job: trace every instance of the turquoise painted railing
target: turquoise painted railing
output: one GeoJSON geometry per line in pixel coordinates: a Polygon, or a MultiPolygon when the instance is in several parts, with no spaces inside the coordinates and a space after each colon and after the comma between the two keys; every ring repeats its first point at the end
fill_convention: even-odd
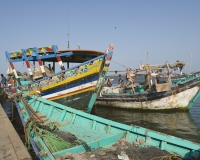
{"type": "MultiPolygon", "coordinates": [[[[59,130],[72,133],[79,139],[86,142],[89,147],[93,150],[103,147],[108,147],[119,140],[121,138],[126,138],[127,141],[131,143],[136,141],[138,139],[143,139],[145,143],[140,146],[142,147],[153,146],[167,151],[171,153],[175,153],[180,155],[185,158],[195,156],[200,156],[200,144],[195,143],[179,138],[154,131],[142,127],[136,126],[130,126],[112,121],[79,111],[65,106],[39,97],[34,96],[32,97],[27,97],[26,100],[29,104],[35,111],[48,118],[48,120],[44,123],[52,122],[56,122],[60,124],[59,130]]],[[[40,142],[43,149],[40,153],[44,160],[54,159],[59,155],[63,155],[67,152],[71,152],[73,153],[80,152],[84,152],[87,150],[81,145],[67,149],[57,152],[51,153],[45,144],[39,136],[33,134],[34,143],[40,142]]],[[[27,108],[21,101],[16,102],[17,107],[23,121],[26,123],[30,115],[27,108]]]]}
{"type": "Polygon", "coordinates": [[[186,107],[189,109],[191,109],[196,100],[199,98],[200,94],[200,90],[198,90],[198,91],[191,101],[190,101],[188,106],[186,107]]]}

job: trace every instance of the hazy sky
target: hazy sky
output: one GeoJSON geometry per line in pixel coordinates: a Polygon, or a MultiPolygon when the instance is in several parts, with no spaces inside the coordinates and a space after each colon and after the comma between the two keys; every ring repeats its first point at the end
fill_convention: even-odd
{"type": "MultiPolygon", "coordinates": [[[[192,71],[200,71],[200,0],[110,0],[60,0],[36,0],[32,1],[22,0],[0,0],[0,52],[1,56],[0,61],[0,72],[5,74],[8,66],[8,62],[6,62],[5,51],[12,51],[24,48],[48,46],[48,45],[57,44],[59,49],[67,49],[67,36],[68,30],[70,35],[70,48],[77,48],[79,43],[83,49],[91,49],[105,51],[112,42],[115,46],[114,53],[111,65],[109,70],[125,70],[120,64],[129,67],[137,68],[141,61],[146,64],[147,51],[149,64],[161,64],[167,61],[174,62],[177,60],[182,60],[188,62],[188,66],[184,68],[185,73],[190,71],[190,58],[192,54],[192,71]]],[[[21,63],[16,65],[16,69],[20,71],[27,71],[25,64],[21,63]]]]}

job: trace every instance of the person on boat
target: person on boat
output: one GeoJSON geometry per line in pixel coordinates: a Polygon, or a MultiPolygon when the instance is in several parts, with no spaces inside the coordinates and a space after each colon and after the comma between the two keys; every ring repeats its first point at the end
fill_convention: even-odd
{"type": "Polygon", "coordinates": [[[112,83],[110,79],[108,78],[105,79],[104,87],[112,87],[112,83]]]}
{"type": "Polygon", "coordinates": [[[136,70],[132,70],[132,67],[129,68],[131,69],[129,69],[131,73],[130,74],[130,75],[133,80],[133,82],[136,76],[136,70]]]}
{"type": "Polygon", "coordinates": [[[135,93],[135,90],[133,85],[135,76],[135,72],[133,71],[132,70],[131,66],[128,70],[128,67],[126,70],[127,74],[126,72],[126,78],[128,81],[129,82],[128,85],[130,84],[132,88],[132,92],[135,93]]]}
{"type": "Polygon", "coordinates": [[[119,75],[118,84],[122,84],[123,83],[123,79],[120,73],[119,75]]]}
{"type": "Polygon", "coordinates": [[[1,74],[1,88],[7,87],[6,86],[7,81],[6,76],[5,78],[3,74],[1,74]]]}
{"type": "Polygon", "coordinates": [[[133,69],[132,71],[132,67],[130,67],[128,71],[127,69],[127,77],[128,75],[127,79],[133,83],[136,75],[136,73],[133,69]]]}
{"type": "Polygon", "coordinates": [[[105,77],[104,87],[107,87],[107,83],[108,79],[106,78],[105,77]]]}
{"type": "Polygon", "coordinates": [[[8,86],[12,85],[10,86],[16,86],[15,76],[14,78],[14,76],[10,76],[10,77],[7,81],[8,86]]]}
{"type": "Polygon", "coordinates": [[[112,83],[110,79],[111,78],[108,78],[107,83],[107,87],[112,87],[112,83]]]}

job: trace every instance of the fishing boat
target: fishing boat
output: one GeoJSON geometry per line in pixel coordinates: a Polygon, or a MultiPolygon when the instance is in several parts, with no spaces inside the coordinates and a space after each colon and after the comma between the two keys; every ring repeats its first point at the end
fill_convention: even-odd
{"type": "Polygon", "coordinates": [[[9,73],[14,74],[14,78],[17,82],[17,87],[22,90],[27,92],[32,95],[38,93],[44,98],[84,111],[89,113],[92,109],[94,103],[99,92],[109,67],[110,62],[112,57],[114,46],[115,45],[111,44],[106,52],[104,52],[93,50],[86,50],[80,48],[76,49],[58,50],[58,47],[55,45],[44,47],[39,48],[35,47],[34,48],[22,49],[18,51],[10,52],[6,51],[6,56],[8,60],[12,71],[9,73]],[[28,70],[29,74],[23,74],[23,76],[19,76],[14,66],[14,62],[25,62],[28,70]],[[55,61],[60,65],[61,71],[55,73],[55,61]],[[78,65],[69,68],[69,63],[78,63],[78,65]],[[65,61],[67,64],[67,69],[63,66],[65,61]],[[35,67],[35,62],[38,62],[39,67],[35,67]],[[45,66],[45,62],[48,62],[48,66],[45,66]],[[53,66],[50,65],[53,63],[53,66]]]}
{"type": "Polygon", "coordinates": [[[26,131],[25,136],[27,142],[26,143],[29,149],[31,143],[37,156],[41,159],[47,160],[62,159],[67,154],[71,153],[71,154],[87,152],[91,153],[92,151],[104,148],[109,149],[113,145],[120,141],[118,140],[124,139],[131,144],[136,143],[140,147],[148,148],[149,147],[155,147],[168,152],[172,154],[176,154],[185,158],[191,158],[200,156],[200,144],[194,143],[190,141],[175,137],[141,127],[132,125],[133,126],[126,125],[92,115],[63,105],[52,101],[50,101],[35,95],[24,95],[17,93],[16,89],[12,89],[14,100],[22,122],[26,131]]]}
{"type": "MultiPolygon", "coordinates": [[[[130,81],[125,84],[121,84],[115,87],[104,87],[101,92],[100,96],[96,100],[95,104],[100,105],[111,107],[125,108],[130,109],[151,109],[155,110],[172,109],[180,109],[189,110],[193,105],[196,100],[200,95],[200,76],[199,72],[194,73],[189,75],[182,75],[182,73],[178,76],[172,77],[171,73],[171,69],[177,68],[181,68],[181,73],[183,66],[187,63],[183,62],[175,62],[177,63],[169,64],[167,63],[163,65],[147,65],[142,68],[142,71],[146,70],[146,73],[144,77],[144,82],[140,83],[130,83],[130,81]],[[161,70],[162,71],[162,69],[167,69],[166,73],[157,71],[161,70]]],[[[132,71],[127,70],[127,74],[132,71]]],[[[141,66],[139,70],[141,70],[141,66]]]]}

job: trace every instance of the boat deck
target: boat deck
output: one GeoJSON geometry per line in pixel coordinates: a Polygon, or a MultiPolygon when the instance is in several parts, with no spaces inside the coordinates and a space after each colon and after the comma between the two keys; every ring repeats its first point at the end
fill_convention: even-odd
{"type": "Polygon", "coordinates": [[[27,160],[31,159],[31,157],[24,145],[17,133],[10,121],[0,103],[0,131],[1,129],[0,134],[0,159],[9,160],[27,160]]]}
{"type": "Polygon", "coordinates": [[[104,139],[108,137],[110,137],[116,134],[109,134],[111,133],[104,134],[106,133],[102,131],[92,130],[86,127],[83,127],[71,125],[67,125],[67,126],[59,128],[61,130],[66,131],[64,132],[69,132],[73,134],[77,137],[78,137],[82,140],[87,142],[91,142],[98,141],[102,139],[104,139]]]}

